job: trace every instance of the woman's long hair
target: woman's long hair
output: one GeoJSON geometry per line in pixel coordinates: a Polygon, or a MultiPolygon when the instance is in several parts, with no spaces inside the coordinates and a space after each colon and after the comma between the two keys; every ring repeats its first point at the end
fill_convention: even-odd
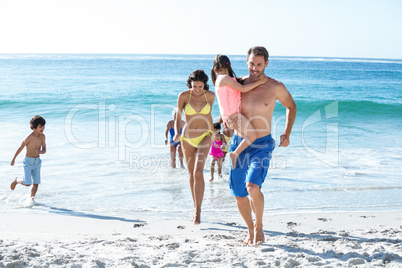
{"type": "Polygon", "coordinates": [[[192,82],[195,81],[199,81],[204,83],[204,88],[205,90],[209,90],[209,86],[207,83],[208,81],[208,77],[203,70],[194,70],[189,76],[187,80],[187,87],[190,89],[192,86],[192,82]]]}

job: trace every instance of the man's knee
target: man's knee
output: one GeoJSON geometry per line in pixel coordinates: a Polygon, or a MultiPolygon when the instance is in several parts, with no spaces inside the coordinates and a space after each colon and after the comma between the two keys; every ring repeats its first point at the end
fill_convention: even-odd
{"type": "Polygon", "coordinates": [[[256,184],[248,182],[246,185],[247,191],[248,192],[250,196],[255,196],[253,195],[258,194],[262,191],[260,191],[260,187],[256,184]]]}

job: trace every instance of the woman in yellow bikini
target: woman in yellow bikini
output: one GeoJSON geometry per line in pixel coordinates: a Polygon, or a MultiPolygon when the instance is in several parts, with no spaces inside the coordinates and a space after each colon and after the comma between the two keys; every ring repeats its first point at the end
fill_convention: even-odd
{"type": "Polygon", "coordinates": [[[179,94],[177,105],[177,114],[175,122],[175,131],[174,142],[181,141],[184,155],[186,161],[189,174],[189,179],[190,187],[194,204],[194,224],[200,224],[201,218],[201,206],[203,199],[205,185],[204,182],[203,171],[205,164],[211,145],[211,135],[213,132],[213,123],[211,113],[212,105],[215,99],[215,94],[209,90],[208,82],[208,77],[203,70],[195,70],[189,76],[187,80],[187,85],[189,89],[179,94]],[[180,132],[182,113],[184,111],[186,124],[180,138],[180,132]]]}

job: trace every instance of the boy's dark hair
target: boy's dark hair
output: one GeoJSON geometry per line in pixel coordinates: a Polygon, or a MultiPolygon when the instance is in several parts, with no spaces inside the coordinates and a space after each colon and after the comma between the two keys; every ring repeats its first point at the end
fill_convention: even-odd
{"type": "Polygon", "coordinates": [[[261,46],[256,46],[251,48],[250,48],[248,52],[248,57],[252,54],[254,54],[256,56],[264,56],[265,63],[267,60],[268,62],[269,54],[266,48],[261,46]]]}
{"type": "Polygon", "coordinates": [[[44,118],[38,115],[34,116],[30,121],[30,128],[32,129],[36,129],[38,126],[39,125],[45,126],[46,122],[44,118]]]}
{"type": "Polygon", "coordinates": [[[222,130],[221,129],[221,125],[218,123],[214,123],[214,129],[222,130]]]}
{"type": "Polygon", "coordinates": [[[189,89],[192,88],[192,82],[195,81],[199,81],[204,83],[204,88],[205,90],[209,90],[209,85],[207,84],[208,80],[208,77],[203,70],[194,70],[189,76],[187,80],[187,85],[189,89]]]}

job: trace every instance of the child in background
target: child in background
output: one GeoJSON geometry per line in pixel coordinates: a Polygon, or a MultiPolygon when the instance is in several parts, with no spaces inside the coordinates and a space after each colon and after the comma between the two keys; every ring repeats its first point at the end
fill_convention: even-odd
{"type": "MultiPolygon", "coordinates": [[[[180,141],[176,142],[173,139],[173,138],[175,134],[174,127],[174,123],[176,119],[177,113],[177,108],[175,108],[172,112],[172,114],[173,120],[168,121],[166,126],[165,133],[165,145],[167,145],[169,141],[169,146],[171,161],[171,166],[172,168],[176,168],[176,152],[178,153],[179,157],[180,167],[184,169],[183,160],[183,154],[180,141]]],[[[184,121],[180,119],[181,123],[180,134],[182,133],[182,128],[184,127],[185,121],[184,121]]]]}
{"type": "Polygon", "coordinates": [[[214,178],[215,163],[217,163],[217,168],[218,176],[222,178],[222,166],[224,158],[224,154],[222,151],[222,147],[223,149],[226,145],[226,141],[224,136],[220,133],[221,127],[222,126],[218,123],[214,123],[214,133],[212,141],[211,149],[209,155],[211,155],[211,167],[210,165],[211,173],[211,178],[208,182],[212,182],[214,178]]]}
{"type": "Polygon", "coordinates": [[[211,77],[216,90],[220,112],[223,120],[229,127],[234,129],[240,133],[240,136],[244,138],[234,152],[228,153],[232,163],[232,169],[236,168],[238,156],[252,143],[256,140],[257,134],[251,122],[243,115],[240,112],[241,93],[247,92],[268,81],[268,79],[265,75],[256,82],[245,85],[243,85],[237,82],[234,71],[232,69],[230,61],[227,56],[218,54],[215,58],[213,64],[213,68],[211,71],[211,77]]]}
{"type": "Polygon", "coordinates": [[[11,190],[14,190],[17,184],[21,184],[25,186],[30,186],[33,184],[31,191],[31,197],[32,201],[33,201],[41,181],[40,176],[41,160],[39,157],[40,154],[46,153],[46,149],[45,136],[43,133],[46,123],[45,119],[38,115],[30,119],[30,126],[33,131],[30,135],[28,135],[17,150],[10,164],[14,167],[15,160],[21,151],[26,147],[26,156],[23,162],[24,166],[24,175],[22,180],[17,178],[16,177],[10,186],[11,190]]]}
{"type": "Polygon", "coordinates": [[[226,161],[225,160],[226,155],[229,151],[229,143],[233,135],[233,129],[229,128],[226,124],[227,123],[223,123],[222,117],[221,114],[217,122],[220,124],[223,129],[222,128],[222,133],[224,137],[226,142],[226,146],[223,147],[222,150],[224,156],[222,162],[226,161]]]}

